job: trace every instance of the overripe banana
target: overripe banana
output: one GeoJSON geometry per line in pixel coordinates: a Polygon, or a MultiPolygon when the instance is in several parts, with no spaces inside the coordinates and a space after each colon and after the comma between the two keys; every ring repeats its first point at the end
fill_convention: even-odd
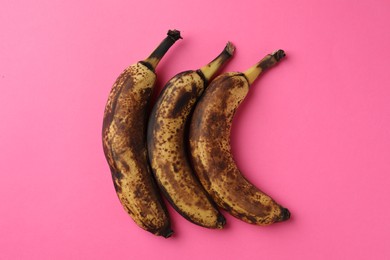
{"type": "Polygon", "coordinates": [[[234,46],[229,42],[220,55],[208,64],[200,69],[195,71],[186,71],[178,74],[171,79],[166,85],[159,97],[153,109],[149,120],[147,137],[148,147],[148,151],[152,169],[158,184],[162,192],[175,209],[184,217],[188,220],[198,225],[209,228],[222,228],[225,223],[225,219],[199,182],[196,178],[191,168],[186,147],[185,125],[194,105],[198,98],[202,93],[208,82],[222,65],[231,57],[234,51],[234,46]]]}
{"type": "Polygon", "coordinates": [[[125,210],[140,227],[156,235],[168,237],[173,233],[170,227],[169,215],[155,184],[148,162],[146,144],[147,111],[149,102],[156,80],[155,69],[161,59],[168,50],[180,37],[180,32],[176,30],[169,30],[168,35],[152,53],[148,58],[130,66],[118,77],[112,88],[105,108],[102,133],[103,149],[110,168],[115,189],[118,197],[125,210]]]}
{"type": "Polygon", "coordinates": [[[258,63],[243,73],[226,73],[219,76],[212,81],[195,108],[191,121],[189,138],[190,142],[191,159],[195,170],[202,184],[217,204],[234,216],[246,222],[259,225],[266,225],[290,219],[290,212],[278,204],[270,197],[257,188],[244,177],[236,165],[231,153],[230,138],[230,131],[235,111],[248,93],[249,87],[263,71],[273,66],[286,55],[283,50],[278,50],[264,58],[258,63]]]}

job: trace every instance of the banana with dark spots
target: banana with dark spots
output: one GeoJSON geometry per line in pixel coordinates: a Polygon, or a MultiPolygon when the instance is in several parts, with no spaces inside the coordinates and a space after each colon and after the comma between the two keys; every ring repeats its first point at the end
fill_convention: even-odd
{"type": "Polygon", "coordinates": [[[284,51],[278,50],[272,54],[268,55],[255,65],[243,73],[226,73],[219,76],[212,81],[197,104],[191,120],[189,138],[192,164],[203,186],[218,205],[234,216],[248,223],[260,225],[267,225],[277,222],[284,221],[290,218],[289,210],[279,205],[271,198],[248,181],[239,170],[232,156],[230,142],[230,134],[233,117],[237,109],[248,93],[249,87],[262,72],[278,63],[285,55],[284,51]]]}
{"type": "Polygon", "coordinates": [[[153,108],[151,115],[149,119],[147,138],[149,156],[152,169],[158,184],[162,192],[175,209],[186,219],[198,225],[209,228],[222,228],[225,223],[225,219],[195,176],[191,167],[187,151],[185,128],[188,119],[195,103],[200,96],[210,80],[226,61],[228,61],[234,52],[234,46],[229,42],[223,51],[215,59],[205,66],[198,70],[182,72],[172,78],[166,85],[159,97],[157,102],[153,108]]]}
{"type": "Polygon", "coordinates": [[[170,221],[168,213],[154,180],[148,163],[146,141],[147,109],[156,80],[155,69],[161,59],[168,50],[180,37],[180,32],[176,30],[169,30],[168,35],[152,53],[148,58],[130,66],[118,77],[112,88],[105,108],[102,133],[103,149],[111,171],[113,181],[117,195],[124,208],[138,226],[156,235],[167,237],[171,236],[173,232],[170,227],[170,221]]]}

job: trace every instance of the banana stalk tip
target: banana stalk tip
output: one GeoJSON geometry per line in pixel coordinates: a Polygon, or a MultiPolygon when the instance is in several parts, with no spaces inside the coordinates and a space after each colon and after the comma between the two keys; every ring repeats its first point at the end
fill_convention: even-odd
{"type": "Polygon", "coordinates": [[[161,235],[162,236],[165,238],[168,238],[172,236],[174,232],[169,228],[168,228],[162,232],[161,235]]]}
{"type": "Polygon", "coordinates": [[[217,218],[217,227],[218,229],[222,229],[225,225],[226,224],[226,220],[224,216],[221,214],[219,214],[217,218]]]}
{"type": "Polygon", "coordinates": [[[284,58],[286,56],[285,51],[281,49],[274,51],[271,55],[275,58],[278,63],[282,58],[284,58]]]}
{"type": "Polygon", "coordinates": [[[282,211],[281,216],[281,217],[280,221],[285,221],[289,219],[290,219],[291,215],[290,211],[286,208],[282,208],[281,211],[282,211]]]}
{"type": "Polygon", "coordinates": [[[167,34],[173,41],[176,41],[180,39],[184,39],[181,36],[180,31],[179,31],[175,29],[173,30],[169,30],[167,34]]]}
{"type": "Polygon", "coordinates": [[[234,44],[233,43],[229,41],[227,44],[225,49],[229,55],[233,55],[233,52],[234,54],[236,48],[234,44]]]}

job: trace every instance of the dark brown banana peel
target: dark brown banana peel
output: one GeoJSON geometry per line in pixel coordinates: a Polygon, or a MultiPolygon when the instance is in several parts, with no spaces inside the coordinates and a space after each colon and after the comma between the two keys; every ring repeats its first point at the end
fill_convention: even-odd
{"type": "Polygon", "coordinates": [[[148,161],[146,142],[146,130],[148,105],[156,82],[155,68],[168,49],[180,38],[180,31],[168,31],[168,35],[148,58],[130,66],[118,77],[110,92],[104,113],[102,136],[104,153],[110,168],[114,185],[118,198],[126,211],[136,223],[140,227],[156,235],[167,237],[171,236],[173,232],[170,227],[169,215],[153,178],[148,161]]]}
{"type": "Polygon", "coordinates": [[[149,119],[147,140],[148,144],[148,151],[152,169],[159,186],[166,198],[181,215],[192,223],[208,228],[222,228],[225,224],[225,219],[195,176],[191,167],[187,147],[186,124],[197,100],[203,92],[210,79],[225,63],[232,55],[235,47],[229,42],[225,48],[217,58],[205,66],[198,70],[186,71],[175,76],[168,82],[159,97],[153,109],[149,119]]]}
{"type": "Polygon", "coordinates": [[[281,49],[272,54],[268,55],[257,64],[243,73],[226,73],[219,76],[210,83],[196,107],[191,120],[189,140],[192,164],[203,186],[218,205],[234,216],[248,223],[260,225],[267,225],[277,222],[284,221],[290,218],[289,210],[279,205],[269,196],[256,187],[245,178],[238,168],[232,156],[230,142],[230,134],[233,117],[237,109],[248,93],[250,84],[265,70],[275,65],[285,54],[281,49]]]}

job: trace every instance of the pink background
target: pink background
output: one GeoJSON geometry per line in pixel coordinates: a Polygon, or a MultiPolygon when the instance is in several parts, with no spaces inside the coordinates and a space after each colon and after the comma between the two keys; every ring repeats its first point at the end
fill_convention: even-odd
{"type": "Polygon", "coordinates": [[[48,0],[26,1],[2,1],[0,11],[0,161],[0,259],[320,259],[390,259],[390,211],[389,205],[390,194],[390,34],[390,3],[386,1],[291,1],[287,0],[197,1],[64,1],[48,0]],[[233,130],[232,143],[237,162],[249,179],[292,211],[291,221],[267,227],[252,226],[226,215],[228,223],[224,231],[208,230],[189,223],[169,207],[176,236],[167,240],[152,235],[138,228],[123,210],[115,194],[107,164],[104,158],[100,139],[103,111],[108,93],[118,74],[128,65],[146,57],[163,38],[167,29],[180,29],[184,38],[170,50],[158,68],[158,90],[175,74],[184,70],[198,68],[215,57],[229,40],[237,45],[237,53],[224,71],[243,71],[268,53],[279,48],[285,49],[288,58],[254,84],[249,96],[238,112],[233,130]]]}

